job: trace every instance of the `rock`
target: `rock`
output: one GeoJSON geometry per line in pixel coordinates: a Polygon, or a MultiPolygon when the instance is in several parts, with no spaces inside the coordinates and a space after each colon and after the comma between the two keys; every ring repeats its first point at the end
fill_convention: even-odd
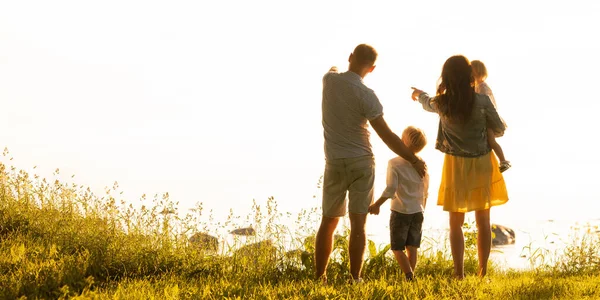
{"type": "Polygon", "coordinates": [[[218,249],[218,238],[210,235],[206,233],[200,233],[200,232],[193,235],[189,238],[189,242],[191,246],[196,247],[200,249],[212,251],[217,251],[218,249]]]}
{"type": "Polygon", "coordinates": [[[255,270],[267,267],[271,267],[276,265],[277,261],[276,257],[277,249],[270,240],[264,240],[259,242],[243,246],[234,252],[233,259],[235,266],[238,271],[249,270],[255,270]]]}
{"type": "Polygon", "coordinates": [[[247,245],[244,246],[235,251],[235,254],[240,255],[256,256],[258,255],[274,253],[276,249],[271,240],[264,240],[259,242],[247,245]]]}
{"type": "Polygon", "coordinates": [[[496,224],[492,224],[492,231],[494,236],[492,242],[493,246],[501,245],[515,244],[515,232],[511,229],[507,227],[500,225],[496,224]]]}
{"type": "Polygon", "coordinates": [[[234,235],[249,236],[254,236],[255,234],[255,230],[251,227],[248,227],[244,228],[239,228],[231,231],[230,233],[234,235]]]}

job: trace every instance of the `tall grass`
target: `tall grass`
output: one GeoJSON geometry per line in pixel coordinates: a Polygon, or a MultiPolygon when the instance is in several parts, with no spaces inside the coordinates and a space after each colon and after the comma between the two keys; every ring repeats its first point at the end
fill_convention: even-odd
{"type": "MultiPolygon", "coordinates": [[[[451,281],[452,264],[449,249],[437,246],[444,240],[425,237],[420,255],[418,268],[419,284],[405,285],[398,267],[386,245],[380,246],[369,240],[363,273],[367,283],[361,288],[347,285],[349,270],[348,242],[347,233],[336,236],[334,253],[328,269],[331,286],[323,286],[313,281],[314,225],[320,217],[315,208],[296,215],[279,213],[275,199],[270,198],[264,207],[253,203],[252,213],[244,220],[232,212],[224,223],[215,222],[200,203],[188,213],[180,214],[176,203],[166,194],[131,202],[120,199],[118,183],[97,196],[89,188],[56,180],[50,181],[0,163],[0,295],[0,299],[81,297],[86,298],[237,298],[353,298],[357,297],[384,298],[399,295],[407,299],[433,297],[437,294],[459,299],[470,293],[485,293],[485,289],[474,277],[462,282],[451,281]],[[239,240],[218,235],[220,246],[216,249],[207,242],[191,243],[189,237],[198,233],[216,234],[211,231],[218,227],[233,228],[250,221],[258,233],[252,237],[239,240]],[[282,219],[295,219],[293,229],[283,224],[282,219]]],[[[599,273],[600,239],[591,233],[578,237],[555,264],[539,268],[535,274],[546,281],[567,280],[556,275],[585,278],[599,273]]],[[[530,279],[541,290],[540,282],[532,278],[533,272],[505,273],[492,264],[491,277],[503,281],[515,277],[525,286],[530,279]]],[[[467,228],[466,272],[475,275],[477,266],[473,228],[467,228]]],[[[575,288],[586,294],[587,285],[599,281],[586,279],[575,288]]],[[[550,293],[562,292],[551,288],[550,293]]]]}

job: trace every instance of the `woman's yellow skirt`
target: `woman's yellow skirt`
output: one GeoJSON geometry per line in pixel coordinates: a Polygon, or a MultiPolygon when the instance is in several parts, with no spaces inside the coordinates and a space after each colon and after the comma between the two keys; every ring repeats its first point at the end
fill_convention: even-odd
{"type": "Polygon", "coordinates": [[[444,211],[455,212],[467,212],[488,209],[493,206],[502,205],[508,201],[507,189],[502,175],[499,170],[498,162],[495,156],[491,152],[483,156],[473,158],[454,156],[446,154],[444,160],[441,182],[438,195],[438,205],[443,206],[444,211]]]}

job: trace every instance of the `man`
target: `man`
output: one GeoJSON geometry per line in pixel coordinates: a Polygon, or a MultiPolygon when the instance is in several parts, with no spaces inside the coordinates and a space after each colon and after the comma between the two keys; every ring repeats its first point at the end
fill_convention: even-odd
{"type": "Polygon", "coordinates": [[[406,147],[400,138],[391,131],[384,119],[382,106],[374,91],[365,86],[362,79],[375,68],[377,52],[371,45],[361,44],[350,54],[348,72],[338,73],[334,66],[323,78],[322,121],[324,131],[326,164],[323,182],[323,212],[322,221],[316,237],[315,261],[317,278],[326,282],[326,269],[333,246],[333,235],[340,218],[344,216],[348,207],[351,227],[349,247],[351,274],[355,282],[361,282],[360,274],[362,267],[366,241],[365,225],[369,206],[373,200],[373,192],[375,165],[370,141],[367,120],[378,135],[391,150],[411,163],[421,177],[425,174],[426,168],[425,163],[406,147]],[[345,200],[348,192],[348,202],[345,200]]]}

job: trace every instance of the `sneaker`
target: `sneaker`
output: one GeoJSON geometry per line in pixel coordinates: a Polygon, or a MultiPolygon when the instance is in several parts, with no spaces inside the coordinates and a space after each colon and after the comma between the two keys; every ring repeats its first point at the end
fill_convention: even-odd
{"type": "Polygon", "coordinates": [[[499,167],[500,171],[500,172],[504,172],[505,171],[511,167],[511,165],[509,161],[505,161],[501,162],[499,167]]]}
{"type": "Polygon", "coordinates": [[[353,277],[352,282],[354,284],[359,284],[363,282],[363,279],[362,278],[358,278],[354,279],[353,277]]]}

